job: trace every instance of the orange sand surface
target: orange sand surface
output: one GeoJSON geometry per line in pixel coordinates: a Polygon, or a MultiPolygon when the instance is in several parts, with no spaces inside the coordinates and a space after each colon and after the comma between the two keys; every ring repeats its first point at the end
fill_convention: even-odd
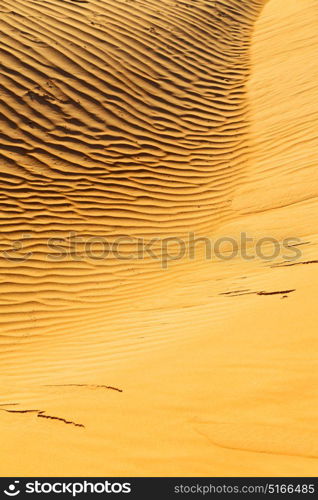
{"type": "Polygon", "coordinates": [[[318,81],[317,48],[318,9],[316,0],[0,0],[0,207],[1,229],[0,256],[0,376],[0,475],[23,476],[317,476],[318,465],[318,387],[317,352],[318,237],[317,228],[318,81]],[[133,238],[177,238],[185,240],[190,231],[201,237],[238,239],[243,231],[255,239],[247,247],[253,254],[256,240],[269,236],[282,245],[286,238],[297,238],[291,247],[300,251],[297,260],[290,261],[282,252],[275,259],[255,258],[207,259],[201,246],[193,258],[174,259],[163,269],[163,248],[155,245],[157,258],[129,259],[133,238]],[[82,246],[87,237],[121,241],[121,258],[91,259],[82,246]],[[81,240],[76,255],[73,247],[65,258],[48,258],[48,240],[59,237],[59,251],[67,249],[73,231],[81,240]]]}

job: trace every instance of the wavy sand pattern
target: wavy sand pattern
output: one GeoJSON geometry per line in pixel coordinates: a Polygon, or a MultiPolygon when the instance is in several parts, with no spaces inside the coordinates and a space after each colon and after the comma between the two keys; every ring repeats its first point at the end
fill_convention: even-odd
{"type": "Polygon", "coordinates": [[[2,475],[290,475],[316,475],[318,452],[315,424],[318,414],[316,347],[317,202],[318,180],[316,164],[318,101],[316,53],[318,14],[315,0],[69,0],[0,0],[0,144],[1,290],[0,339],[1,387],[0,408],[2,475]],[[274,261],[255,259],[207,260],[199,249],[194,259],[172,260],[165,270],[161,268],[162,248],[155,242],[156,258],[130,259],[134,238],[186,238],[190,231],[201,237],[237,236],[243,231],[258,237],[299,238],[300,258],[292,263],[280,256],[274,261]],[[101,236],[111,243],[120,240],[120,257],[90,258],[85,242],[90,239],[98,253],[101,236]]]}

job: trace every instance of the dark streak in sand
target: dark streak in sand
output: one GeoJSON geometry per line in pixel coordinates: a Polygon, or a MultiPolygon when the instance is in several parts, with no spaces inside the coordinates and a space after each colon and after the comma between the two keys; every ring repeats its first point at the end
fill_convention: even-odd
{"type": "Polygon", "coordinates": [[[80,384],[52,384],[48,385],[44,385],[47,387],[80,387],[93,388],[93,389],[97,388],[101,388],[111,390],[122,393],[124,391],[123,390],[113,386],[102,385],[98,385],[80,384]]]}
{"type": "Polygon", "coordinates": [[[70,425],[77,427],[85,428],[86,427],[82,424],[67,420],[61,417],[59,417],[48,415],[45,414],[45,411],[41,410],[34,409],[28,410],[12,410],[8,409],[0,408],[0,411],[3,411],[8,413],[21,414],[35,413],[38,418],[43,418],[52,420],[56,420],[64,423],[70,425]]]}

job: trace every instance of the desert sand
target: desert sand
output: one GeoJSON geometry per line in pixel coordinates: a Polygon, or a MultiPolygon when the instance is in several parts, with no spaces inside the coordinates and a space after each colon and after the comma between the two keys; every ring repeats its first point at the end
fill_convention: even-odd
{"type": "Polygon", "coordinates": [[[318,14],[316,0],[82,0],[0,0],[0,52],[1,278],[0,351],[1,393],[0,402],[1,476],[317,476],[318,461],[317,324],[318,262],[317,209],[318,184],[317,160],[318,68],[316,63],[318,14]],[[214,239],[239,236],[243,231],[256,239],[270,237],[281,243],[287,238],[297,238],[298,259],[292,262],[283,257],[246,259],[240,254],[228,260],[206,259],[202,247],[194,257],[174,260],[163,270],[161,248],[155,248],[159,259],[89,258],[82,244],[89,238],[105,238],[112,243],[122,236],[121,257],[131,253],[131,238],[187,238],[189,232],[214,239]],[[62,258],[48,258],[48,240],[58,237],[60,253],[68,247],[73,232],[82,242],[62,258]]]}

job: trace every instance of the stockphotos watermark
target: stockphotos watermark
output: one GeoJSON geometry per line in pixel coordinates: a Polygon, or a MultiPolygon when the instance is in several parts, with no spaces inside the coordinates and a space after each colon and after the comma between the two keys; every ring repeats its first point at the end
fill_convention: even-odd
{"type": "Polygon", "coordinates": [[[102,482],[91,482],[86,480],[74,482],[59,481],[55,482],[49,482],[37,481],[27,482],[24,487],[20,486],[20,481],[16,480],[7,486],[4,490],[4,494],[9,497],[17,496],[21,493],[26,494],[68,494],[75,498],[77,495],[86,494],[129,494],[132,490],[131,483],[125,482],[114,482],[106,480],[102,482]]]}
{"type": "Polygon", "coordinates": [[[22,234],[20,238],[11,242],[9,247],[1,251],[2,258],[14,262],[19,261],[24,262],[33,258],[38,258],[41,251],[41,258],[52,262],[58,262],[70,260],[78,262],[87,260],[100,261],[108,259],[114,259],[122,261],[129,261],[151,259],[159,262],[163,270],[167,269],[172,261],[179,261],[183,259],[195,260],[199,253],[208,261],[213,260],[229,261],[238,257],[246,261],[257,259],[268,261],[273,261],[279,258],[289,261],[294,261],[300,258],[302,253],[299,247],[303,241],[296,237],[289,237],[280,241],[274,237],[266,236],[255,238],[245,232],[240,233],[238,238],[223,236],[215,239],[208,237],[198,236],[193,232],[189,232],[186,237],[172,236],[161,238],[157,237],[150,239],[125,235],[109,238],[102,236],[84,236],[73,231],[65,236],[53,237],[39,242],[38,236],[30,233],[22,234]]]}

